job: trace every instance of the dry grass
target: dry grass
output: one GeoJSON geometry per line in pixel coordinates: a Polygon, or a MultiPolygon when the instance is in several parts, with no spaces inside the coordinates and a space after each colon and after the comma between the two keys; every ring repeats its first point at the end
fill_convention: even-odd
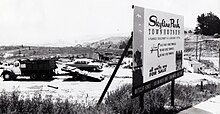
{"type": "MultiPolygon", "coordinates": [[[[52,96],[47,98],[43,99],[40,94],[36,94],[33,98],[29,98],[23,99],[19,98],[21,92],[16,91],[9,93],[2,91],[0,95],[0,113],[7,114],[25,114],[29,113],[36,114],[45,114],[43,113],[52,114],[111,114],[115,113],[117,114],[140,113],[140,109],[138,105],[139,103],[138,98],[131,99],[131,85],[127,84],[113,91],[108,93],[104,103],[103,103],[98,107],[94,105],[88,105],[80,103],[75,102],[71,104],[68,100],[62,101],[58,99],[56,101],[52,101],[52,96]]],[[[170,85],[168,84],[163,86],[146,93],[145,92],[144,102],[145,106],[144,107],[144,113],[159,114],[168,114],[172,112],[172,111],[177,112],[205,100],[218,94],[219,86],[215,84],[208,84],[204,86],[204,92],[200,92],[200,85],[195,86],[175,84],[175,102],[176,108],[166,108],[170,106],[170,85]]]]}

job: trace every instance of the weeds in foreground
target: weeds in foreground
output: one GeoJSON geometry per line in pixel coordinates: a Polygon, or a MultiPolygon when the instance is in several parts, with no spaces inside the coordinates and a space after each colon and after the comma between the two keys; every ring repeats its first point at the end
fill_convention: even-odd
{"type": "MultiPolygon", "coordinates": [[[[5,92],[7,91],[2,91],[0,95],[0,114],[25,114],[29,113],[36,114],[112,114],[117,113],[123,114],[140,113],[139,102],[138,98],[131,99],[131,89],[132,87],[129,83],[115,90],[108,93],[104,103],[103,103],[98,107],[93,105],[89,106],[81,103],[72,103],[67,100],[63,101],[58,99],[54,102],[51,97],[43,99],[40,94],[36,94],[35,96],[31,98],[19,99],[20,93],[19,91],[15,91],[11,93],[5,92]]],[[[189,85],[185,85],[175,84],[175,102],[176,108],[172,110],[166,107],[170,105],[170,85],[168,84],[163,86],[146,93],[144,99],[144,113],[159,114],[167,114],[174,110],[176,112],[189,107],[216,95],[219,94],[220,89],[218,85],[214,84],[208,84],[204,85],[204,90],[202,93],[200,90],[200,85],[193,86],[189,85]]]]}

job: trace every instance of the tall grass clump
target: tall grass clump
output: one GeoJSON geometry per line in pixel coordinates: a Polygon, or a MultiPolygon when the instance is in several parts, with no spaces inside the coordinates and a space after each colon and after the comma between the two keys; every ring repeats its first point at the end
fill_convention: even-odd
{"type": "Polygon", "coordinates": [[[84,103],[78,103],[77,101],[73,102],[69,102],[67,98],[64,102],[61,98],[54,101],[51,96],[45,97],[47,98],[42,98],[41,94],[36,94],[31,98],[22,98],[20,92],[18,91],[9,92],[3,91],[0,94],[0,114],[30,114],[28,113],[35,114],[135,114],[139,113],[150,114],[166,114],[175,113],[194,105],[218,94],[220,90],[220,86],[213,83],[208,83],[203,86],[203,90],[201,92],[201,86],[199,85],[194,86],[188,85],[175,84],[175,107],[171,107],[170,99],[171,87],[169,83],[163,86],[159,87],[144,94],[144,108],[143,112],[139,107],[139,97],[132,99],[131,94],[132,84],[126,84],[115,90],[108,93],[104,101],[98,106],[94,105],[95,103],[88,105],[84,103]]]}
{"type": "MultiPolygon", "coordinates": [[[[204,90],[205,91],[200,90],[201,85],[191,86],[193,85],[187,85],[175,84],[175,90],[174,88],[175,98],[175,107],[171,107],[171,99],[170,101],[171,95],[171,86],[172,85],[168,84],[165,85],[150,91],[144,94],[144,113],[147,114],[167,114],[175,112],[178,112],[184,109],[188,108],[192,106],[208,99],[215,96],[215,95],[219,93],[220,87],[213,83],[210,84],[206,84],[203,86],[204,90]]],[[[132,88],[131,84],[127,84],[115,90],[110,92],[107,94],[107,98],[105,100],[105,104],[110,107],[111,107],[115,114],[116,113],[124,114],[131,113],[140,113],[139,100],[138,98],[131,99],[131,88],[132,88]]]]}
{"type": "MultiPolygon", "coordinates": [[[[113,109],[114,113],[127,114],[136,113],[140,113],[139,103],[139,99],[137,98],[132,99],[131,96],[131,88],[132,88],[131,84],[127,84],[107,94],[107,98],[105,100],[105,104],[113,109]]],[[[144,99],[144,108],[145,112],[143,113],[151,113],[151,114],[155,113],[156,114],[161,113],[165,112],[164,111],[163,105],[164,106],[166,101],[163,94],[160,91],[160,89],[155,89],[145,94],[144,99]]]]}
{"type": "Polygon", "coordinates": [[[48,97],[44,99],[42,98],[40,94],[36,94],[31,98],[19,99],[20,93],[21,92],[15,91],[11,92],[11,93],[3,91],[0,95],[0,114],[112,114],[113,112],[110,108],[105,106],[105,105],[97,107],[95,106],[87,106],[83,104],[76,102],[73,103],[68,101],[67,99],[64,101],[58,100],[54,101],[56,102],[52,101],[52,97],[48,97]]]}

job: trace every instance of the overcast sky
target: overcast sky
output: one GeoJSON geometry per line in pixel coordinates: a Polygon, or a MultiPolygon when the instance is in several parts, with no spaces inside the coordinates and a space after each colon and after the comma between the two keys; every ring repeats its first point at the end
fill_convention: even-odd
{"type": "Polygon", "coordinates": [[[23,44],[27,45],[50,44],[54,44],[59,46],[67,45],[71,45],[87,41],[90,39],[99,39],[105,37],[103,36],[120,35],[129,36],[132,30],[133,26],[133,15],[132,4],[144,7],[161,11],[168,12],[176,14],[183,15],[185,21],[184,23],[185,27],[195,28],[196,24],[196,19],[199,14],[205,13],[212,12],[220,18],[220,0],[0,0],[0,45],[18,45],[23,44]]]}

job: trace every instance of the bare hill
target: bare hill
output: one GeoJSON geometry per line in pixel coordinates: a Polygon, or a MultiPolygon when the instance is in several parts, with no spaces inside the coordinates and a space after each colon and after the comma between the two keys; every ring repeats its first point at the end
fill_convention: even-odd
{"type": "Polygon", "coordinates": [[[89,43],[85,45],[93,48],[109,48],[107,47],[115,48],[119,48],[119,46],[123,43],[121,42],[126,42],[129,38],[130,37],[119,36],[117,37],[110,37],[105,39],[90,43],[89,43]]]}

